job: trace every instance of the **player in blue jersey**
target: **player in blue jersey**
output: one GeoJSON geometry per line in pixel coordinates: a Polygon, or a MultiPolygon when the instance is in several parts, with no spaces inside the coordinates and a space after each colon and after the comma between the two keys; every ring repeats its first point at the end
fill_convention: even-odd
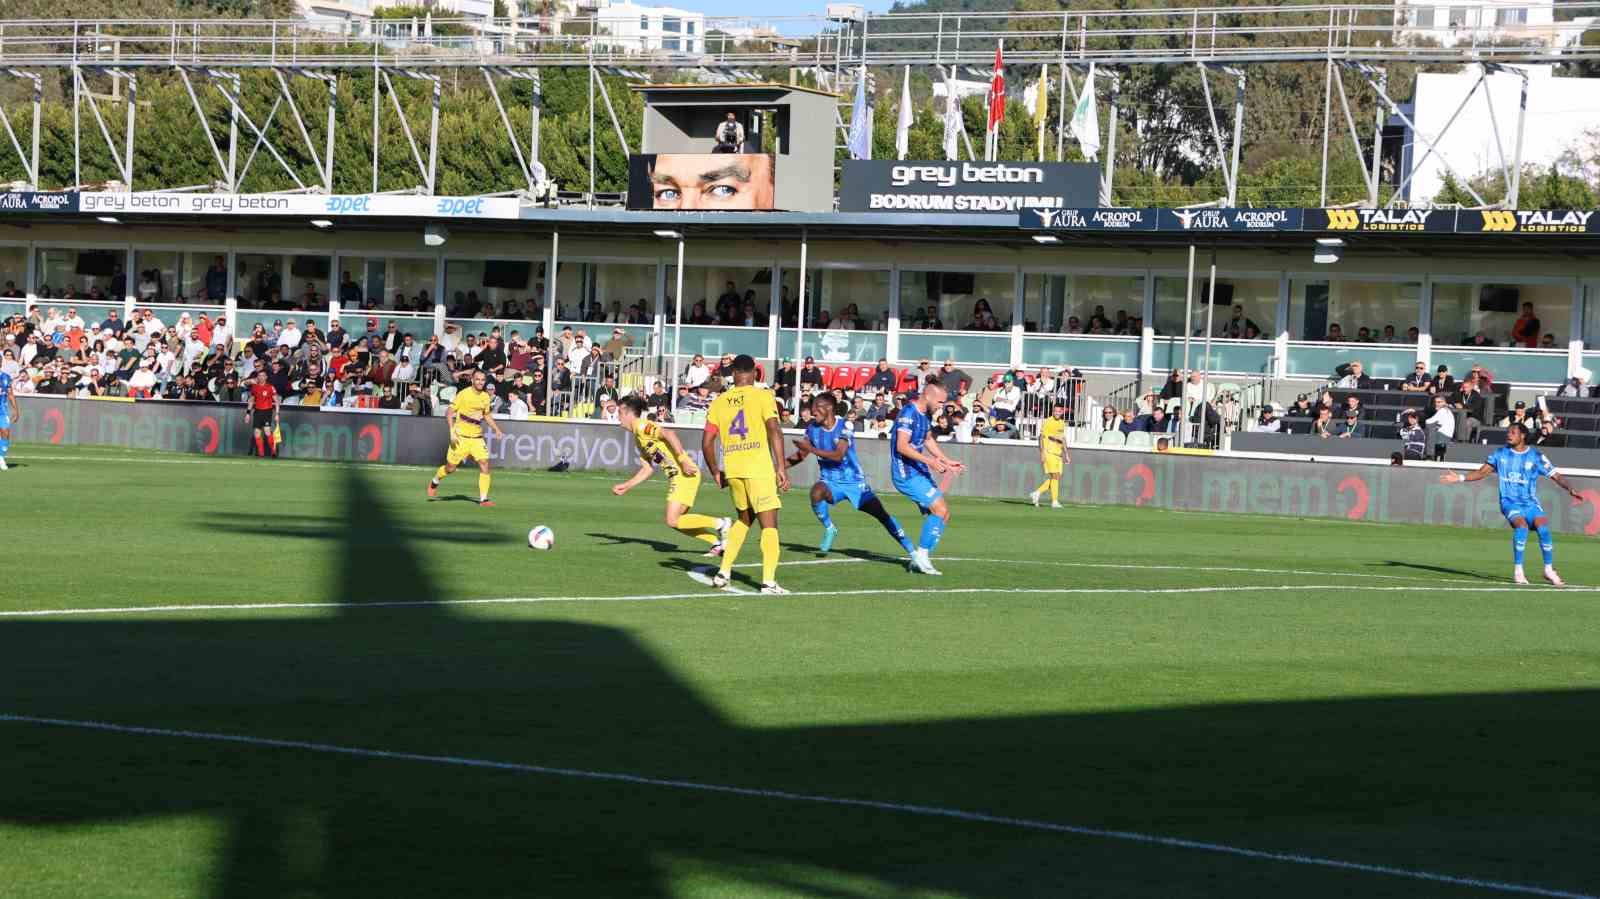
{"type": "Polygon", "coordinates": [[[811,491],[812,509],[825,528],[818,550],[825,555],[829,552],[838,530],[831,520],[830,508],[833,503],[848,501],[856,509],[874,517],[909,555],[915,548],[898,522],[885,508],[868,484],[857,458],[850,424],[838,416],[832,393],[820,393],[812,401],[813,419],[806,429],[806,437],[793,442],[798,452],[788,460],[791,466],[798,464],[808,454],[817,457],[819,476],[811,491]]]}
{"type": "Polygon", "coordinates": [[[1553,585],[1562,586],[1563,582],[1553,566],[1553,540],[1548,525],[1548,518],[1538,498],[1537,483],[1540,477],[1548,477],[1570,495],[1576,504],[1583,501],[1579,492],[1559,473],[1541,451],[1528,445],[1528,428],[1520,423],[1513,423],[1507,429],[1507,445],[1493,452],[1482,466],[1465,476],[1453,471],[1441,475],[1440,483],[1451,484],[1482,480],[1491,474],[1497,475],[1501,512],[1513,529],[1514,583],[1527,584],[1523,563],[1530,521],[1537,531],[1544,562],[1543,577],[1553,585]]]}
{"type": "Polygon", "coordinates": [[[931,565],[930,555],[940,540],[948,523],[950,513],[942,491],[934,482],[933,474],[960,473],[965,466],[946,457],[930,435],[932,417],[945,401],[947,394],[941,383],[930,375],[915,399],[900,411],[889,433],[892,480],[896,490],[916,503],[925,516],[923,529],[908,564],[909,571],[932,575],[941,574],[931,565]]]}
{"type": "Polygon", "coordinates": [[[20,413],[13,390],[12,375],[0,371],[0,471],[8,470],[6,459],[9,450],[12,422],[19,418],[20,413]]]}

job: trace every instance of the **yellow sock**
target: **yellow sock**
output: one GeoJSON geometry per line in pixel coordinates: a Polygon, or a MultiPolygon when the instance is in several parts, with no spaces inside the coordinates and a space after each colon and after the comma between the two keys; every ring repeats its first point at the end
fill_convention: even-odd
{"type": "Polygon", "coordinates": [[[442,481],[448,474],[447,468],[442,465],[436,470],[433,480],[436,481],[442,481]]]}
{"type": "Polygon", "coordinates": [[[478,483],[480,494],[480,500],[488,498],[489,494],[491,479],[491,475],[484,473],[479,473],[478,483]]]}
{"type": "Polygon", "coordinates": [[[706,542],[714,545],[718,539],[717,519],[707,515],[690,513],[679,516],[678,523],[674,528],[686,536],[706,542]]]}
{"type": "Polygon", "coordinates": [[[1059,491],[1060,483],[1059,479],[1052,478],[1048,482],[1048,490],[1052,503],[1059,502],[1059,491]]]}
{"type": "Polygon", "coordinates": [[[749,526],[740,520],[735,518],[725,544],[723,557],[719,572],[725,576],[730,574],[735,562],[749,531],[749,526]]]}
{"type": "Polygon", "coordinates": [[[763,528],[760,541],[762,557],[763,583],[775,583],[776,571],[779,563],[780,549],[778,530],[774,528],[769,529],[763,528]]]}
{"type": "Polygon", "coordinates": [[[1033,492],[1037,494],[1041,494],[1047,491],[1054,482],[1053,479],[1048,478],[1033,492]]]}

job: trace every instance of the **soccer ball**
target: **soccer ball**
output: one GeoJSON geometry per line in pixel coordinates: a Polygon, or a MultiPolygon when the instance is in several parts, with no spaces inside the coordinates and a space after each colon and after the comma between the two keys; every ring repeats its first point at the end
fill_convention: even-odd
{"type": "Polygon", "coordinates": [[[543,525],[539,525],[530,530],[528,534],[528,544],[532,549],[541,550],[548,550],[553,547],[554,535],[551,529],[543,525]]]}

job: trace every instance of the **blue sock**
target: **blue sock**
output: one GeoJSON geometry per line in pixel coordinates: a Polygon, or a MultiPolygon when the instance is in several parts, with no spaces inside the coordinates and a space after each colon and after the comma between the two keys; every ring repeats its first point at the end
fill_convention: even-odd
{"type": "Polygon", "coordinates": [[[1553,539],[1548,525],[1537,527],[1537,533],[1543,557],[1544,564],[1548,566],[1553,564],[1553,539]]]}
{"type": "Polygon", "coordinates": [[[908,553],[912,551],[914,547],[900,523],[892,516],[888,516],[883,522],[884,527],[888,532],[908,553]]]}
{"type": "Polygon", "coordinates": [[[0,438],[0,458],[5,458],[9,450],[10,438],[0,438]]]}
{"type": "Polygon", "coordinates": [[[812,506],[815,515],[825,528],[831,528],[834,526],[831,520],[830,509],[831,504],[825,501],[814,502],[812,506]]]}
{"type": "Polygon", "coordinates": [[[925,518],[921,532],[918,547],[931,553],[937,546],[944,532],[946,521],[937,515],[929,515],[925,518]]]}
{"type": "Polygon", "coordinates": [[[1514,564],[1519,567],[1523,565],[1524,561],[1524,557],[1528,534],[1528,529],[1525,527],[1517,527],[1513,529],[1513,552],[1514,564]]]}

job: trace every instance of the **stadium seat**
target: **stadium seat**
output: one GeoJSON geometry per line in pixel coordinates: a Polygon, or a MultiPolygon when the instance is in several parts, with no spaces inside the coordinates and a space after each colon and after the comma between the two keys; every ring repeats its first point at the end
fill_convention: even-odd
{"type": "Polygon", "coordinates": [[[855,372],[850,389],[859,391],[864,388],[875,372],[875,366],[860,366],[855,369],[855,372]]]}
{"type": "Polygon", "coordinates": [[[1135,431],[1126,435],[1125,445],[1129,447],[1148,448],[1153,445],[1153,441],[1149,432],[1135,431]]]}
{"type": "Polygon", "coordinates": [[[581,418],[588,418],[592,417],[595,410],[595,405],[593,402],[575,403],[570,417],[581,418]]]}
{"type": "Polygon", "coordinates": [[[1126,442],[1126,436],[1121,431],[1114,430],[1101,432],[1098,439],[1098,444],[1104,446],[1123,446],[1126,442]]]}
{"type": "Polygon", "coordinates": [[[818,364],[814,367],[819,371],[821,379],[821,384],[826,387],[831,385],[833,370],[832,366],[818,364]]]}
{"type": "Polygon", "coordinates": [[[905,393],[917,388],[917,377],[915,373],[916,369],[903,369],[899,371],[896,390],[897,393],[905,393]]]}
{"type": "Polygon", "coordinates": [[[831,381],[827,384],[830,388],[843,390],[852,389],[855,379],[855,370],[848,366],[842,365],[835,369],[831,381]]]}

